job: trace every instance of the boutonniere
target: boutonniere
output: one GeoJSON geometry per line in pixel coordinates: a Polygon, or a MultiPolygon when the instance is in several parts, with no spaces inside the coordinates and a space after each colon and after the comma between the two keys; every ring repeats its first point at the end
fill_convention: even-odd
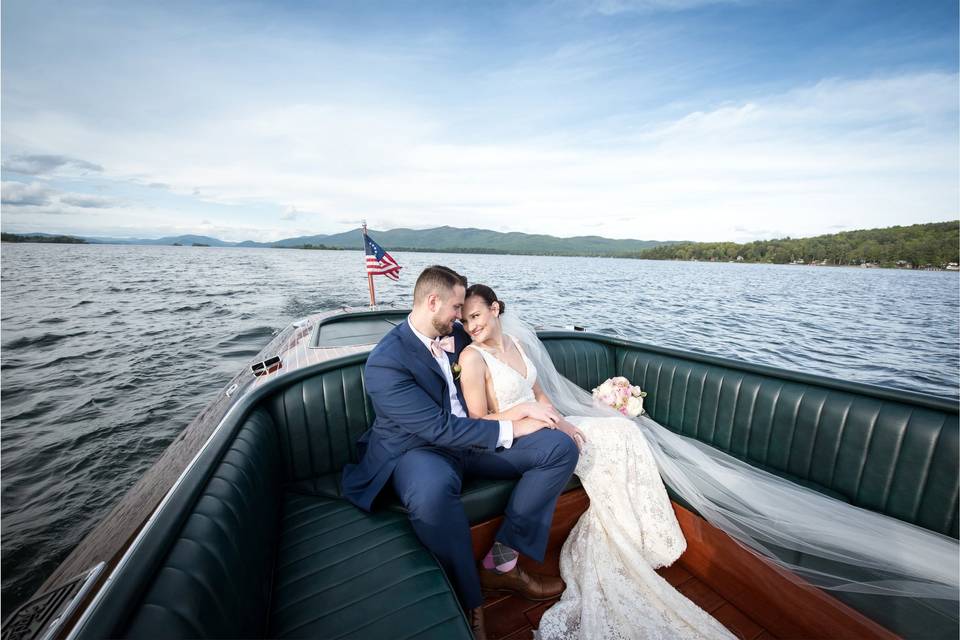
{"type": "Polygon", "coordinates": [[[454,382],[459,381],[462,369],[458,362],[454,362],[451,366],[454,382]]]}

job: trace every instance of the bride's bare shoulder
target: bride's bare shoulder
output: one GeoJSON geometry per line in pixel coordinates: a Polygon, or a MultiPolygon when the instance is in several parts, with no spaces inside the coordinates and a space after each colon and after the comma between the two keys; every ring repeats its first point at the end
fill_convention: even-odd
{"type": "Polygon", "coordinates": [[[472,348],[472,344],[462,350],[459,359],[461,367],[481,370],[486,368],[486,364],[480,352],[476,348],[472,348]]]}

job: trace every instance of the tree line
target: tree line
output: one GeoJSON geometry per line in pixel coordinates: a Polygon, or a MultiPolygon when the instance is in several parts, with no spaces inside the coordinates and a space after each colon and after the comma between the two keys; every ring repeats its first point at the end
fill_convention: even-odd
{"type": "Polygon", "coordinates": [[[61,235],[44,236],[36,235],[24,235],[2,232],[0,235],[0,241],[4,242],[21,243],[45,243],[68,244],[87,244],[85,240],[71,236],[61,235]]]}
{"type": "Polygon", "coordinates": [[[833,265],[857,265],[869,263],[890,267],[896,266],[917,268],[927,266],[941,267],[947,264],[960,262],[960,220],[877,229],[852,231],[808,238],[764,240],[740,244],[731,242],[698,243],[686,242],[659,246],[640,253],[635,257],[664,260],[735,261],[784,264],[798,261],[822,263],[833,265]]]}

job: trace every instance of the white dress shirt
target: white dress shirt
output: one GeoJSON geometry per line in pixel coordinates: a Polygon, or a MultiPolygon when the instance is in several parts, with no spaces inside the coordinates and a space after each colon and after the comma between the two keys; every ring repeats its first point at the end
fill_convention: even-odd
{"type": "MultiPolygon", "coordinates": [[[[445,353],[440,356],[434,356],[430,346],[433,341],[418,331],[410,321],[408,316],[408,323],[415,336],[419,339],[439,366],[446,380],[450,399],[451,412],[458,417],[467,417],[466,413],[459,400],[449,360],[445,353]]],[[[511,448],[513,441],[513,428],[512,421],[506,420],[499,420],[500,434],[497,445],[498,447],[511,448]]]]}

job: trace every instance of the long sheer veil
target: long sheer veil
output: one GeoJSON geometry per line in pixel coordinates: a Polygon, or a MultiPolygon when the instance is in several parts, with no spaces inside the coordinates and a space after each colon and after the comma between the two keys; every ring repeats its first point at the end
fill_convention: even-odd
{"type": "MultiPolygon", "coordinates": [[[[886,516],[850,505],[771,474],[696,440],[676,434],[646,416],[632,419],[651,445],[665,483],[713,525],[750,550],[772,560],[820,588],[858,593],[933,599],[935,608],[957,619],[957,602],[960,597],[960,548],[953,538],[886,516]]],[[[612,409],[596,405],[590,394],[557,373],[549,354],[531,327],[513,315],[501,316],[503,331],[517,338],[536,367],[541,388],[563,415],[600,416],[621,415],[612,409]]]]}

